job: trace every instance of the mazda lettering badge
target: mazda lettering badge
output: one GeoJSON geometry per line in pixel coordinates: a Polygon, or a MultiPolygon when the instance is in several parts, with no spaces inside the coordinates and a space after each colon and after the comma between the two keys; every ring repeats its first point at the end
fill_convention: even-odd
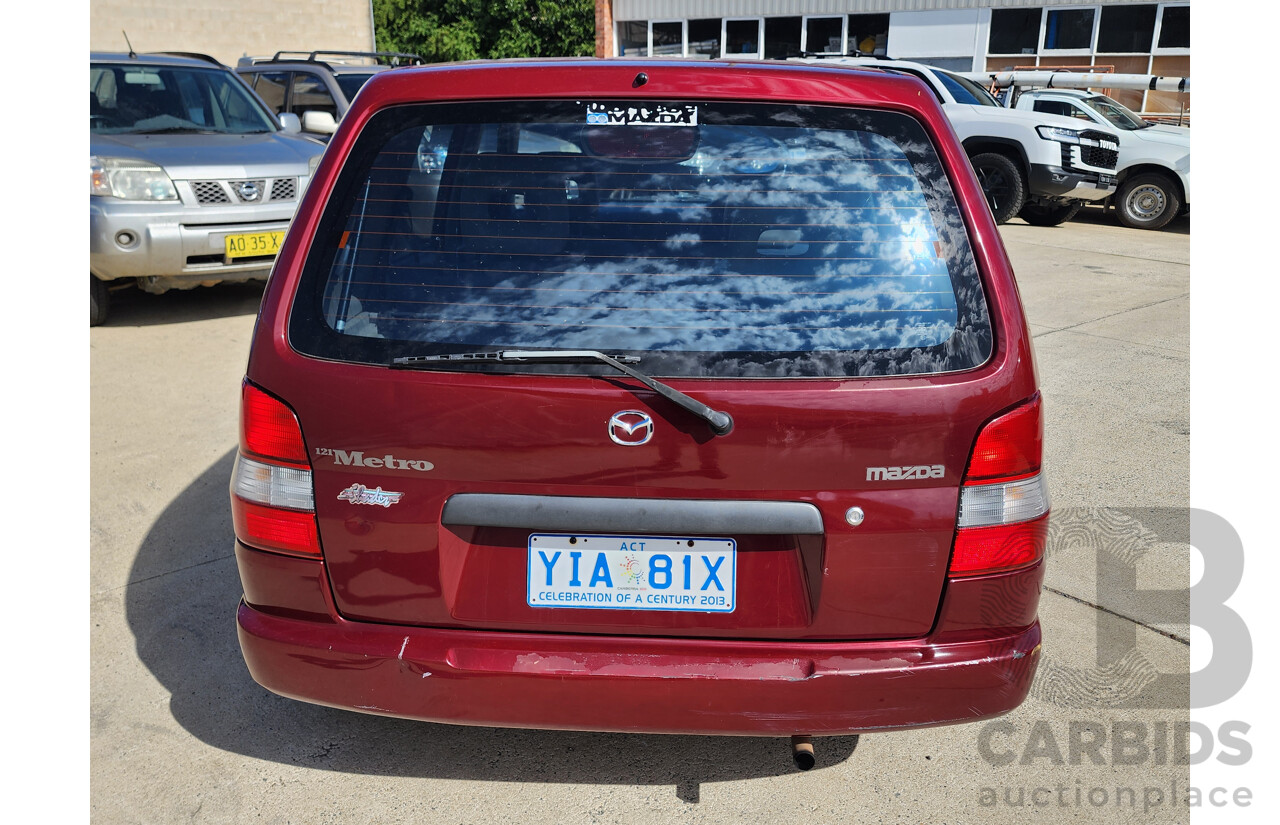
{"type": "Polygon", "coordinates": [[[611,417],[608,423],[608,433],[611,440],[620,445],[627,446],[638,446],[646,443],[653,437],[654,425],[650,416],[643,412],[632,410],[617,412],[611,417]]]}

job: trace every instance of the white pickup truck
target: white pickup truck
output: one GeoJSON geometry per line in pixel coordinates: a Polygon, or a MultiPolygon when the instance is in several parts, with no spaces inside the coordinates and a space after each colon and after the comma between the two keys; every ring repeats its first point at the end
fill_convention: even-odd
{"type": "Polygon", "coordinates": [[[1090,126],[1103,125],[1117,128],[1120,140],[1119,157],[1117,167],[1118,189],[1113,200],[1119,220],[1126,226],[1145,229],[1160,229],[1189,205],[1190,181],[1190,128],[1152,124],[1104,94],[1088,91],[1055,88],[1022,91],[1016,98],[1013,111],[1070,117],[1090,126]]]}
{"type": "Polygon", "coordinates": [[[808,62],[878,68],[916,76],[933,90],[966,151],[999,224],[1018,216],[1035,225],[1052,226],[1071,219],[1085,202],[1103,202],[1117,190],[1116,169],[1120,137],[1112,126],[1028,110],[1004,108],[982,85],[960,75],[921,63],[870,57],[839,57],[831,58],[803,58],[808,62]]]}

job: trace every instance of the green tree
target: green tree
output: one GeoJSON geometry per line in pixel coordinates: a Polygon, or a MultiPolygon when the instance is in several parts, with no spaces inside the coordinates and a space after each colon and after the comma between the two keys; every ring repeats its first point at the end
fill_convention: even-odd
{"type": "Polygon", "coordinates": [[[420,0],[374,0],[373,6],[378,49],[417,53],[434,62],[489,58],[590,55],[594,53],[594,0],[420,0]]]}

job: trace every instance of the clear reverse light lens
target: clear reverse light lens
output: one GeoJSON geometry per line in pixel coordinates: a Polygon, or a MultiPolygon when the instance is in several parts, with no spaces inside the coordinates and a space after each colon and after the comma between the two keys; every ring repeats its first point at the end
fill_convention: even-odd
{"type": "Polygon", "coordinates": [[[247,501],[273,507],[307,511],[314,511],[314,500],[311,471],[266,464],[241,456],[237,460],[233,475],[232,488],[233,494],[247,501]]]}
{"type": "Polygon", "coordinates": [[[120,158],[106,158],[90,156],[91,176],[91,195],[114,197],[122,200],[151,201],[177,200],[178,196],[172,181],[161,167],[142,161],[120,158]]]}
{"type": "Polygon", "coordinates": [[[962,528],[1001,525],[1031,520],[1047,513],[1050,505],[1047,486],[1042,473],[1032,477],[1004,483],[964,486],[961,491],[960,508],[958,527],[962,528]]]}

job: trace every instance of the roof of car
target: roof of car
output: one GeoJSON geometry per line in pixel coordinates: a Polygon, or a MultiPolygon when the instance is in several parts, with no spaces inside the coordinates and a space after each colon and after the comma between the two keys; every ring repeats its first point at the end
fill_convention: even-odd
{"type": "Polygon", "coordinates": [[[877,69],[901,74],[915,71],[930,77],[932,82],[944,82],[935,76],[938,74],[956,76],[957,72],[924,63],[881,56],[861,55],[863,56],[836,56],[790,59],[786,62],[799,62],[816,66],[828,65],[835,67],[866,69],[877,69]]]}
{"type": "Polygon", "coordinates": [[[1024,90],[1021,94],[1046,93],[1051,93],[1080,98],[1082,99],[1101,96],[1099,93],[1085,90],[1056,88],[1038,88],[1024,90]]]}
{"type": "Polygon", "coordinates": [[[404,52],[380,51],[373,52],[351,51],[327,51],[319,50],[308,52],[282,50],[271,56],[243,56],[237,63],[236,70],[247,70],[255,66],[304,65],[319,67],[334,73],[368,73],[407,65],[423,65],[427,62],[420,56],[404,52]]]}
{"type": "MultiPolygon", "coordinates": [[[[475,60],[407,67],[375,75],[352,108],[381,108],[385,106],[424,100],[490,99],[498,96],[615,95],[620,99],[665,94],[687,94],[696,88],[710,99],[741,98],[787,99],[792,90],[785,88],[791,78],[802,84],[814,83],[820,76],[838,76],[840,83],[866,81],[880,88],[880,93],[907,94],[906,86],[925,82],[904,72],[882,71],[879,67],[753,59],[627,58],[559,57],[537,57],[475,60]],[[904,83],[900,91],[889,90],[904,83]]],[[[805,94],[827,94],[810,88],[805,94]]]]}
{"type": "Polygon", "coordinates": [[[501,70],[516,71],[524,69],[567,70],[586,68],[598,70],[626,69],[645,73],[655,69],[671,69],[721,71],[756,69],[808,72],[819,70],[847,72],[853,70],[881,76],[903,76],[899,73],[888,73],[875,70],[892,66],[881,67],[870,63],[844,66],[830,61],[804,61],[727,57],[709,60],[678,57],[648,58],[602,58],[575,56],[537,57],[489,58],[411,66],[398,67],[397,75],[463,71],[487,71],[501,70]]]}
{"type": "Polygon", "coordinates": [[[905,67],[918,68],[936,71],[948,71],[938,67],[923,63],[881,56],[863,55],[851,55],[849,56],[817,56],[809,58],[792,59],[788,62],[803,62],[812,65],[852,65],[862,67],[878,67],[886,69],[892,69],[896,67],[905,67]]]}
{"type": "Polygon", "coordinates": [[[227,69],[226,65],[209,56],[190,53],[163,52],[155,53],[100,52],[90,52],[90,62],[133,63],[140,65],[201,67],[206,68],[211,66],[227,69]]]}
{"type": "Polygon", "coordinates": [[[396,67],[383,65],[363,64],[347,64],[324,61],[312,61],[301,58],[292,59],[286,58],[277,60],[269,59],[256,60],[251,63],[241,62],[235,67],[235,71],[248,71],[258,69],[268,69],[284,67],[296,67],[301,66],[321,69],[336,74],[369,74],[388,70],[396,67]]]}

